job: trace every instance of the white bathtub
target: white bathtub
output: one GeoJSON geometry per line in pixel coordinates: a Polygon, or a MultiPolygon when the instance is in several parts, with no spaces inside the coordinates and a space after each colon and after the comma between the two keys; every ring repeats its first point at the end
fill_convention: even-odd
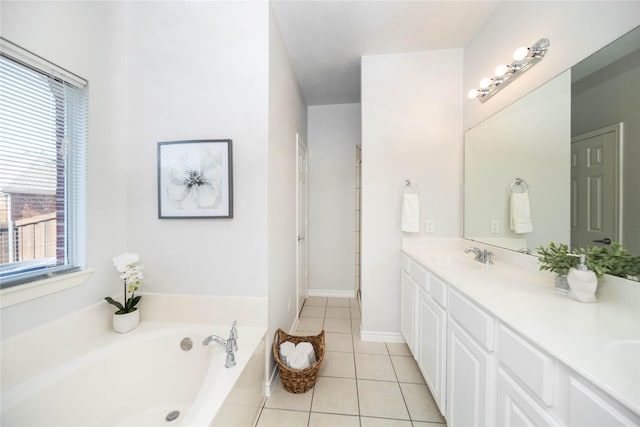
{"type": "MultiPolygon", "coordinates": [[[[1,425],[5,427],[16,426],[137,426],[179,426],[251,425],[260,404],[264,374],[265,346],[264,342],[265,328],[238,326],[238,349],[235,368],[225,368],[225,348],[217,343],[202,346],[203,337],[212,334],[227,338],[230,325],[207,326],[194,324],[174,324],[155,322],[143,322],[139,328],[125,335],[107,334],[102,345],[37,372],[32,376],[8,385],[3,377],[1,425]],[[182,351],[180,341],[189,336],[193,342],[192,350],[182,351]],[[179,411],[180,415],[170,423],[164,419],[171,411],[179,411]]],[[[47,357],[48,346],[44,342],[41,350],[43,359],[47,357]]],[[[10,372],[11,366],[3,366],[3,371],[10,372]]]]}

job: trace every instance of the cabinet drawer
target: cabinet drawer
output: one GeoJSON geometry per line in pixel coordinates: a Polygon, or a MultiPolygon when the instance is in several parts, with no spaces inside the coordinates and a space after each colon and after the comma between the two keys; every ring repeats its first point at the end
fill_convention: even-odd
{"type": "Polygon", "coordinates": [[[515,333],[503,325],[500,325],[498,329],[497,352],[499,360],[512,374],[516,378],[546,405],[550,407],[553,403],[554,377],[554,364],[553,360],[515,333]]]}
{"type": "Polygon", "coordinates": [[[449,289],[449,313],[475,340],[487,350],[493,351],[494,347],[494,322],[493,318],[462,295],[450,288],[449,289]]]}
{"type": "Polygon", "coordinates": [[[593,386],[589,384],[572,377],[570,378],[569,395],[569,415],[568,424],[572,426],[606,426],[610,427],[625,426],[636,426],[640,425],[640,417],[623,408],[615,402],[603,395],[593,386]]]}
{"type": "Polygon", "coordinates": [[[432,274],[430,276],[429,291],[431,296],[441,307],[446,308],[447,304],[447,284],[436,276],[432,274]]]}
{"type": "Polygon", "coordinates": [[[535,426],[539,427],[548,426],[559,427],[561,424],[553,417],[549,411],[542,407],[524,390],[512,379],[508,373],[499,368],[498,371],[496,400],[496,425],[501,426],[535,426]]]}
{"type": "Polygon", "coordinates": [[[409,257],[409,274],[412,279],[422,288],[428,290],[427,285],[427,280],[428,274],[425,268],[423,267],[415,261],[409,257]]]}

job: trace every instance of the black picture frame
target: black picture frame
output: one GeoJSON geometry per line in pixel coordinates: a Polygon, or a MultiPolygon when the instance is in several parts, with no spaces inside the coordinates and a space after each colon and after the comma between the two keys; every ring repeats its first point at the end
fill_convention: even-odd
{"type": "Polygon", "coordinates": [[[208,140],[192,140],[157,142],[158,195],[158,219],[199,219],[233,218],[232,139],[210,139],[208,140]]]}

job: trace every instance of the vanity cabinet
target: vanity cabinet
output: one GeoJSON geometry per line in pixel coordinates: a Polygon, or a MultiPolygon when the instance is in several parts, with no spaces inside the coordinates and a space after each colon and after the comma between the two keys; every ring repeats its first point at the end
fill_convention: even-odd
{"type": "Polygon", "coordinates": [[[529,338],[472,298],[453,283],[444,282],[437,273],[437,267],[432,271],[403,253],[401,280],[401,323],[402,333],[431,391],[435,401],[450,427],[473,426],[591,426],[595,427],[640,426],[640,416],[535,343],[529,338]]]}
{"type": "Polygon", "coordinates": [[[493,426],[493,409],[494,403],[493,398],[495,361],[492,353],[493,347],[493,319],[487,314],[453,289],[449,289],[450,304],[448,320],[447,383],[447,405],[446,418],[449,426],[493,426]]]}
{"type": "Polygon", "coordinates": [[[402,263],[403,267],[401,278],[401,332],[408,346],[411,351],[441,413],[445,415],[446,350],[446,335],[447,315],[446,310],[447,298],[447,285],[413,260],[403,255],[402,263]]]}

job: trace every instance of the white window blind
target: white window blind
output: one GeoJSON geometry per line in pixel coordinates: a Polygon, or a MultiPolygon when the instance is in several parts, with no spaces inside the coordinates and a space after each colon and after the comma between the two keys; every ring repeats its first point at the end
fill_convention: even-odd
{"type": "Polygon", "coordinates": [[[88,100],[86,82],[77,76],[1,38],[0,63],[0,282],[3,288],[35,280],[45,275],[71,271],[85,266],[86,169],[87,119],[88,100]]]}

